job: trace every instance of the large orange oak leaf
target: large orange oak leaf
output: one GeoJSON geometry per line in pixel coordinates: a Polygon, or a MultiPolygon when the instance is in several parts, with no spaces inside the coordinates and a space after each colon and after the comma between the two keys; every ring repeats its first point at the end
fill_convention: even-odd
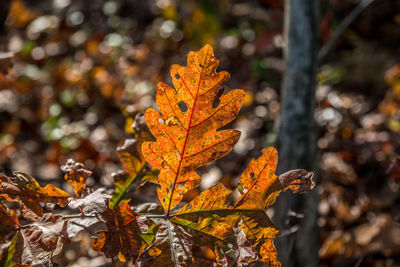
{"type": "Polygon", "coordinates": [[[145,142],[142,146],[142,151],[145,158],[152,166],[160,170],[158,181],[159,186],[157,190],[158,196],[167,214],[180,203],[185,193],[199,185],[200,177],[195,173],[195,169],[218,158],[223,156],[230,152],[240,137],[240,132],[232,129],[217,131],[236,118],[244,99],[245,91],[238,89],[225,94],[221,93],[220,86],[230,77],[227,72],[215,72],[220,61],[215,58],[213,49],[210,45],[206,45],[197,52],[190,52],[187,59],[187,66],[173,65],[170,71],[175,89],[164,83],[158,83],[156,100],[161,114],[154,109],[148,109],[145,114],[145,119],[151,132],[157,138],[156,142],[145,142]]]}

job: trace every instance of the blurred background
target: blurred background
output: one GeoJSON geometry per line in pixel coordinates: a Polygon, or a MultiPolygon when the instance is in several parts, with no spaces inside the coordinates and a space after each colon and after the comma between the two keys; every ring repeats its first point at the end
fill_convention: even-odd
{"type": "MultiPolygon", "coordinates": [[[[169,68],[174,63],[185,65],[187,53],[209,43],[213,46],[220,63],[219,70],[230,71],[231,77],[225,87],[226,91],[240,87],[246,91],[245,103],[232,127],[242,132],[240,141],[229,155],[199,170],[203,180],[200,191],[220,180],[228,187],[233,188],[250,159],[256,157],[264,147],[275,144],[278,136],[282,81],[287,67],[284,58],[284,1],[276,0],[241,1],[225,0],[151,0],[89,1],[67,0],[13,0],[0,3],[0,51],[4,52],[0,58],[0,172],[10,175],[14,169],[30,173],[43,185],[49,183],[71,191],[64,181],[59,166],[69,158],[82,162],[95,173],[88,183],[96,187],[113,185],[112,173],[122,168],[115,149],[125,139],[133,136],[132,124],[134,116],[155,105],[155,88],[159,81],[170,83],[169,68]]],[[[316,73],[315,108],[318,183],[315,189],[318,195],[318,255],[321,266],[400,266],[400,185],[386,173],[400,152],[400,2],[396,0],[372,0],[343,28],[343,20],[366,1],[354,0],[320,0],[317,47],[328,49],[321,57],[316,73]]],[[[103,266],[107,264],[104,258],[90,248],[90,239],[82,235],[61,254],[59,261],[64,266],[103,266]]],[[[147,195],[147,199],[156,200],[154,192],[147,195]]]]}

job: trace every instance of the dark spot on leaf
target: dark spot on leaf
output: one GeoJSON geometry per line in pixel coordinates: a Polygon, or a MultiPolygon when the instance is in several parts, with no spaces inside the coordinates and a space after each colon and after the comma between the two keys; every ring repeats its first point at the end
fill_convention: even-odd
{"type": "Polygon", "coordinates": [[[164,197],[162,201],[163,202],[165,202],[166,201],[164,197]]]}
{"type": "Polygon", "coordinates": [[[190,203],[188,206],[188,209],[192,209],[192,205],[190,203]]]}
{"type": "Polygon", "coordinates": [[[220,103],[220,99],[219,98],[215,98],[212,104],[212,105],[213,108],[217,108],[218,107],[220,103]]]}
{"type": "Polygon", "coordinates": [[[200,62],[199,66],[202,68],[204,67],[200,62]]]}
{"type": "Polygon", "coordinates": [[[250,175],[251,178],[254,178],[255,176],[254,172],[251,172],[250,175]]]}
{"type": "Polygon", "coordinates": [[[178,79],[180,79],[180,75],[179,74],[175,74],[175,78],[178,79]]]}
{"type": "Polygon", "coordinates": [[[217,98],[221,97],[223,94],[225,90],[224,86],[223,88],[222,86],[218,91],[216,97],[217,98]]]}
{"type": "Polygon", "coordinates": [[[179,107],[182,112],[186,112],[188,109],[188,108],[185,102],[184,101],[180,101],[178,104],[179,107]]]}
{"type": "Polygon", "coordinates": [[[169,192],[169,188],[166,189],[167,195],[169,192]]]}
{"type": "Polygon", "coordinates": [[[181,254],[178,258],[179,262],[183,262],[183,256],[181,254]]]}

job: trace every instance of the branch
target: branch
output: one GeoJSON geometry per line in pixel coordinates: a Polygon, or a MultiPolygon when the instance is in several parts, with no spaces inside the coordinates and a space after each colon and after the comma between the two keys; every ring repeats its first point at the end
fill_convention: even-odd
{"type": "Polygon", "coordinates": [[[318,62],[321,62],[332,48],[334,47],[339,39],[340,36],[344,31],[354,20],[359,14],[371,4],[375,1],[373,0],[363,0],[360,4],[349,13],[340,24],[333,35],[330,39],[320,50],[318,54],[318,62]]]}

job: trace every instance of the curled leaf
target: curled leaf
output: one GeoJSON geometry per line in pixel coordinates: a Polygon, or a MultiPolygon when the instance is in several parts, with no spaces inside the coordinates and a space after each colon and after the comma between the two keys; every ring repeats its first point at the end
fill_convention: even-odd
{"type": "Polygon", "coordinates": [[[301,169],[296,169],[298,170],[292,170],[285,173],[279,176],[279,180],[283,186],[284,187],[291,190],[294,193],[302,194],[307,192],[314,188],[315,184],[314,177],[314,173],[301,169]]]}

